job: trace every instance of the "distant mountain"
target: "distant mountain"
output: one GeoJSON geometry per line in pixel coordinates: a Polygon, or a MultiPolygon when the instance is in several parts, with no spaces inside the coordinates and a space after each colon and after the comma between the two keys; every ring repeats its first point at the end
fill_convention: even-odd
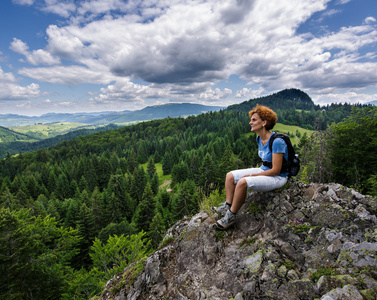
{"type": "Polygon", "coordinates": [[[50,113],[33,117],[10,114],[0,115],[0,126],[12,127],[19,126],[31,125],[40,123],[69,122],[88,124],[102,125],[111,123],[122,124],[131,122],[146,121],[156,119],[160,119],[168,117],[182,117],[192,115],[196,115],[211,111],[217,111],[222,109],[225,107],[215,106],[207,106],[198,104],[182,103],[173,103],[169,104],[154,106],[149,106],[137,111],[108,112],[88,113],[50,113]]]}
{"type": "Polygon", "coordinates": [[[365,104],[376,105],[377,105],[377,100],[373,100],[375,101],[371,101],[365,104]]]}
{"type": "Polygon", "coordinates": [[[0,125],[2,126],[11,127],[31,125],[39,124],[39,123],[43,124],[61,122],[70,122],[88,124],[93,124],[97,123],[106,118],[129,113],[131,111],[125,111],[121,112],[109,112],[87,113],[50,113],[39,116],[27,116],[12,114],[6,114],[0,115],[0,125]]]}
{"type": "Polygon", "coordinates": [[[248,100],[239,104],[232,105],[228,107],[228,110],[235,111],[245,112],[249,111],[257,104],[264,105],[269,107],[274,110],[283,109],[297,109],[310,110],[316,107],[311,98],[304,92],[298,89],[286,89],[274,94],[263,97],[248,100]]]}
{"type": "Polygon", "coordinates": [[[204,113],[211,111],[218,111],[226,107],[214,106],[207,106],[198,104],[182,103],[174,103],[170,104],[161,105],[153,106],[149,106],[137,111],[134,111],[127,114],[115,116],[113,119],[108,118],[109,123],[123,123],[141,121],[146,121],[156,119],[161,119],[169,117],[173,118],[178,117],[183,117],[192,115],[196,115],[204,113]]]}

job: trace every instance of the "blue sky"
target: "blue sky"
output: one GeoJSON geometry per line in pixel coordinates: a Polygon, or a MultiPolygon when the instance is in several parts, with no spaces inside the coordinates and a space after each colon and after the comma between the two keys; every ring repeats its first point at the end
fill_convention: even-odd
{"type": "Polygon", "coordinates": [[[224,106],[271,94],[287,88],[298,88],[309,94],[316,104],[324,105],[333,102],[366,103],[377,99],[377,0],[208,0],[129,0],[1,0],[0,8],[0,114],[13,113],[27,115],[39,115],[51,112],[86,112],[136,110],[146,106],[175,102],[185,102],[224,106]]]}

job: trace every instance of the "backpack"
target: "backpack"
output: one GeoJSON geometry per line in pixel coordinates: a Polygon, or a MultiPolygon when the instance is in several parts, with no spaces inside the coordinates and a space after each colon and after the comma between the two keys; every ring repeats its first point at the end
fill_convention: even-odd
{"type": "MultiPolygon", "coordinates": [[[[288,172],[288,177],[295,176],[297,175],[300,169],[300,160],[293,147],[291,143],[290,139],[288,135],[279,133],[275,133],[270,137],[269,144],[269,148],[272,153],[272,149],[273,141],[277,138],[282,138],[285,142],[287,144],[288,150],[288,162],[284,157],[281,172],[288,172]]],[[[270,168],[272,168],[272,162],[263,161],[263,165],[264,165],[270,168]]],[[[260,138],[258,135],[258,139],[260,138]]]]}

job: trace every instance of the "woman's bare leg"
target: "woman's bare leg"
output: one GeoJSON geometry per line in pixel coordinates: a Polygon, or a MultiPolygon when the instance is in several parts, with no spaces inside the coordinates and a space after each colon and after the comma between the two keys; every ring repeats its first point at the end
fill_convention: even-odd
{"type": "Polygon", "coordinates": [[[228,172],[226,176],[225,183],[225,184],[226,202],[231,205],[232,204],[235,190],[234,177],[232,173],[230,172],[228,172]]]}
{"type": "Polygon", "coordinates": [[[237,213],[244,203],[246,198],[247,187],[247,183],[245,179],[241,179],[237,184],[234,189],[234,193],[232,205],[230,210],[231,210],[232,213],[237,213]]]}

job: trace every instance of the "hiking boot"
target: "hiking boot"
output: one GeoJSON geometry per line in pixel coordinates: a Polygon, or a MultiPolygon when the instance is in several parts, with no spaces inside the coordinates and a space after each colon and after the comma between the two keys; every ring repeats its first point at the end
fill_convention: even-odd
{"type": "Polygon", "coordinates": [[[216,228],[220,230],[225,230],[231,227],[236,221],[236,214],[232,213],[228,208],[228,210],[223,218],[219,220],[215,223],[216,228]]]}
{"type": "Polygon", "coordinates": [[[225,201],[221,206],[217,207],[211,207],[211,210],[218,214],[222,217],[223,215],[224,217],[226,213],[230,208],[232,206],[225,201]]]}

